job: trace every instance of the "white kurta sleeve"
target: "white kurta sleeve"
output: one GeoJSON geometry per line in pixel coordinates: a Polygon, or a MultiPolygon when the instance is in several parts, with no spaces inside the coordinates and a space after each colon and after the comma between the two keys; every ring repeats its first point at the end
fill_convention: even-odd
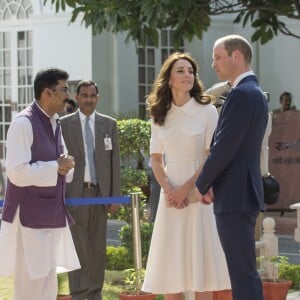
{"type": "Polygon", "coordinates": [[[58,172],[58,164],[56,160],[44,162],[38,161],[34,163],[30,163],[31,159],[31,148],[33,141],[33,135],[31,123],[27,117],[17,117],[10,126],[7,135],[7,139],[6,146],[7,150],[6,169],[9,180],[14,184],[18,186],[28,186],[33,185],[42,187],[49,186],[54,186],[57,184],[58,172]]]}

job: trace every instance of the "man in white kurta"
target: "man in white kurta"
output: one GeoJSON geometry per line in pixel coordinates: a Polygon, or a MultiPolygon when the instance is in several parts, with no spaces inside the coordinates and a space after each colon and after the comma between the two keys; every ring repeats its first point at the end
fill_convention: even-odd
{"type": "MultiPolygon", "coordinates": [[[[79,262],[72,239],[68,223],[64,227],[54,228],[32,228],[22,225],[20,218],[20,211],[19,206],[12,222],[2,221],[0,236],[0,276],[15,276],[15,300],[55,300],[57,293],[57,279],[56,275],[57,267],[62,271],[69,271],[80,268],[79,262]]],[[[31,121],[25,116],[17,116],[10,126],[7,136],[7,151],[6,170],[8,179],[16,186],[21,187],[33,186],[38,187],[53,187],[57,185],[59,175],[67,175],[71,180],[74,163],[72,156],[63,155],[56,160],[31,162],[32,158],[33,130],[31,121]]],[[[57,124],[58,113],[63,107],[64,99],[68,96],[67,79],[56,69],[39,72],[45,82],[48,83],[48,87],[41,85],[39,93],[35,87],[35,97],[37,93],[39,98],[35,103],[40,111],[48,117],[52,127],[54,136],[57,124]],[[55,80],[54,84],[50,80],[55,80]]],[[[33,210],[38,208],[32,206],[33,210]]],[[[38,85],[38,81],[34,83],[38,85]]]]}

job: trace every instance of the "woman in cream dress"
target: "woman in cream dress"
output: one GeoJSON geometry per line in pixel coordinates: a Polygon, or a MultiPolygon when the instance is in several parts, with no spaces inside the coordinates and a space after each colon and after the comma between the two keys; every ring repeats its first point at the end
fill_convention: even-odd
{"type": "Polygon", "coordinates": [[[176,52],[169,56],[163,65],[148,98],[148,102],[152,119],[152,129],[150,146],[151,160],[153,171],[162,188],[159,203],[148,259],[143,289],[145,291],[164,295],[167,300],[181,300],[186,292],[195,292],[196,299],[208,299],[212,291],[230,289],[230,284],[224,254],[220,244],[216,228],[212,205],[204,205],[196,191],[194,184],[208,153],[210,143],[218,118],[216,108],[211,104],[209,96],[202,96],[202,88],[197,77],[197,65],[189,54],[176,52]],[[164,152],[164,163],[162,158],[164,152]]]}

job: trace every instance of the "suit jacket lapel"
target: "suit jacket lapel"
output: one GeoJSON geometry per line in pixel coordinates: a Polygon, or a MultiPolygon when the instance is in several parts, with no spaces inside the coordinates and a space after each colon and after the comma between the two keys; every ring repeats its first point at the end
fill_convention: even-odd
{"type": "Polygon", "coordinates": [[[75,141],[79,150],[83,155],[83,156],[85,155],[84,148],[84,141],[82,133],[81,122],[79,115],[79,111],[77,111],[77,112],[74,116],[72,120],[72,125],[71,123],[72,128],[76,134],[74,134],[75,138],[75,141]]]}
{"type": "Polygon", "coordinates": [[[96,112],[95,115],[95,150],[100,150],[102,146],[103,149],[104,138],[107,133],[105,131],[105,125],[103,120],[104,120],[99,113],[96,112]]]}

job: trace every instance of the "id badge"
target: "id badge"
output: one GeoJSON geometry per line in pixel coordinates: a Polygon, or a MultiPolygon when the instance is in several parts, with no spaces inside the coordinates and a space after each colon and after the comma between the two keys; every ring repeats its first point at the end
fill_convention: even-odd
{"type": "Polygon", "coordinates": [[[111,138],[106,135],[106,137],[104,139],[105,150],[108,151],[108,150],[112,150],[112,142],[111,138]]]}

